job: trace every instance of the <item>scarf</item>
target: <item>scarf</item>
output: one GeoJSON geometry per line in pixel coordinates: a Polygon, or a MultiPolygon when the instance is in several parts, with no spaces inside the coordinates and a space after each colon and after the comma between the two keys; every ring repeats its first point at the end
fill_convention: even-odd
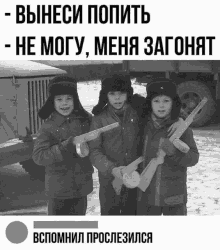
{"type": "Polygon", "coordinates": [[[156,117],[152,112],[151,117],[152,121],[155,128],[158,129],[162,128],[163,127],[168,123],[166,122],[170,119],[170,115],[169,115],[164,118],[160,118],[156,117]]]}
{"type": "Polygon", "coordinates": [[[126,110],[128,106],[126,103],[125,103],[123,107],[119,110],[118,110],[114,108],[110,105],[109,106],[111,107],[109,107],[112,112],[122,121],[123,121],[123,118],[126,110]]]}

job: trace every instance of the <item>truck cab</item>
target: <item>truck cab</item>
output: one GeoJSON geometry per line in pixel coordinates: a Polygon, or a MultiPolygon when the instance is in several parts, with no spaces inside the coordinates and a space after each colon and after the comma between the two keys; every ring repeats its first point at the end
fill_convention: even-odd
{"type": "MultiPolygon", "coordinates": [[[[57,68],[31,61],[0,61],[0,127],[1,161],[1,165],[9,165],[13,157],[15,162],[18,155],[22,155],[25,159],[24,151],[20,150],[19,154],[16,154],[16,148],[21,144],[18,138],[22,136],[26,136],[27,132],[26,127],[29,130],[32,137],[37,133],[43,121],[38,116],[38,111],[47,99],[47,88],[50,80],[57,75],[66,74],[66,71],[57,68]]],[[[31,158],[22,162],[18,161],[22,166],[31,176],[31,177],[44,178],[44,167],[36,166],[31,158]]],[[[31,149],[31,145],[27,145],[31,149]]]]}
{"type": "Polygon", "coordinates": [[[66,71],[53,67],[30,61],[0,61],[0,144],[10,139],[18,137],[20,135],[25,135],[27,126],[29,128],[32,134],[35,134],[43,122],[38,118],[37,113],[38,111],[45,101],[47,97],[47,87],[50,79],[57,75],[66,73],[66,71]]]}

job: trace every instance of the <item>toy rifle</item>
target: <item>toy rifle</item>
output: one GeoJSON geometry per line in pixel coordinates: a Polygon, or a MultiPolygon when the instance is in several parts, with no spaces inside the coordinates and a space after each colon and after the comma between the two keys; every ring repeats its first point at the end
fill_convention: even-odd
{"type": "MultiPolygon", "coordinates": [[[[0,167],[6,166],[7,165],[14,164],[19,162],[23,162],[29,160],[32,156],[33,149],[35,140],[36,140],[36,135],[31,135],[30,131],[26,127],[27,135],[25,136],[21,136],[18,138],[13,139],[0,144],[0,167]]],[[[120,125],[117,121],[116,123],[111,124],[93,131],[77,136],[73,138],[73,142],[76,146],[76,150],[79,155],[79,156],[84,157],[89,154],[88,147],[86,144],[87,141],[90,141],[97,138],[98,137],[100,133],[110,130],[120,125]]]]}
{"type": "MultiPolygon", "coordinates": [[[[158,157],[151,160],[151,161],[141,174],[141,176],[136,172],[137,166],[137,165],[143,161],[143,157],[140,157],[135,161],[127,166],[124,170],[123,181],[124,185],[128,187],[129,188],[134,188],[138,186],[141,189],[145,189],[145,184],[146,186],[144,179],[145,178],[147,183],[150,182],[157,168],[157,167],[154,166],[158,166],[160,161],[161,161],[160,165],[161,164],[163,163],[163,159],[165,155],[163,156],[164,152],[159,151],[158,153],[158,157]],[[149,179],[142,176],[146,176],[149,175],[149,179]]],[[[179,139],[184,132],[189,126],[192,122],[195,116],[199,111],[205,104],[208,101],[205,97],[192,112],[189,116],[184,122],[184,124],[180,126],[170,138],[170,140],[174,145],[179,150],[184,153],[187,153],[190,149],[188,145],[183,142],[179,139]]],[[[161,139],[160,144],[162,144],[162,140],[161,139]]]]}
{"type": "MultiPolygon", "coordinates": [[[[134,188],[138,186],[140,182],[140,176],[136,170],[137,170],[138,165],[142,162],[143,162],[143,157],[140,157],[126,167],[123,172],[123,182],[126,187],[130,188],[134,188]]],[[[190,148],[189,147],[187,144],[178,139],[175,139],[173,142],[174,146],[181,151],[181,152],[186,153],[188,152],[190,148]]]]}
{"type": "MultiPolygon", "coordinates": [[[[157,169],[158,165],[162,164],[164,162],[164,158],[166,155],[166,153],[161,149],[160,148],[157,154],[157,157],[152,159],[146,167],[141,174],[140,181],[139,185],[137,186],[144,192],[145,192],[149,185],[157,169]]],[[[202,100],[197,106],[186,119],[173,134],[169,139],[175,146],[175,141],[177,144],[179,139],[185,131],[193,121],[193,120],[196,115],[205,104],[207,102],[207,98],[203,98],[202,100]]],[[[162,144],[163,140],[163,138],[161,138],[160,145],[162,144]]]]}
{"type": "Polygon", "coordinates": [[[117,122],[112,124],[111,124],[98,129],[92,131],[73,138],[73,142],[76,146],[76,150],[77,154],[81,157],[84,157],[88,155],[89,153],[89,149],[87,144],[85,143],[88,141],[90,141],[95,139],[101,134],[99,133],[105,132],[114,128],[118,127],[119,125],[119,123],[117,122]]]}
{"type": "Polygon", "coordinates": [[[144,158],[140,157],[128,165],[126,167],[126,172],[124,172],[123,177],[123,179],[119,178],[116,176],[112,183],[113,186],[117,194],[119,195],[121,191],[122,186],[124,182],[124,178],[129,179],[130,186],[129,184],[128,186],[129,188],[133,188],[139,185],[140,179],[139,175],[135,170],[137,169],[138,165],[139,164],[144,160],[142,159],[144,158]]]}

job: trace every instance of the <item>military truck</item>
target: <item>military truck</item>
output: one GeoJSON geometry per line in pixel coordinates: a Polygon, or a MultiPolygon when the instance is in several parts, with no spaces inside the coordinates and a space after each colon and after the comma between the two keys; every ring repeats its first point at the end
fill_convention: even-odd
{"type": "Polygon", "coordinates": [[[204,97],[208,97],[208,103],[201,110],[197,115],[194,120],[192,124],[195,128],[206,124],[211,121],[219,122],[217,112],[216,112],[220,107],[220,83],[219,79],[220,75],[220,61],[195,61],[187,60],[189,61],[147,60],[132,60],[130,61],[123,61],[123,70],[127,71],[132,77],[137,79],[135,80],[141,84],[147,84],[151,78],[156,77],[164,77],[169,78],[175,80],[178,85],[178,92],[183,104],[182,108],[185,115],[189,114],[202,99],[204,97]]]}
{"type": "MultiPolygon", "coordinates": [[[[47,97],[47,87],[50,79],[57,75],[66,74],[66,71],[53,67],[30,61],[0,61],[0,143],[4,143],[9,140],[13,140],[8,144],[16,146],[15,148],[20,145],[16,140],[21,136],[26,136],[26,128],[28,128],[32,137],[34,137],[41,125],[43,121],[38,117],[37,113],[39,109],[43,104],[47,97]]],[[[33,167],[34,164],[32,160],[28,159],[20,163],[26,171],[33,176],[37,175],[42,176],[41,172],[45,170],[39,166],[33,167]]],[[[10,165],[11,158],[16,158],[16,151],[10,151],[11,148],[2,144],[1,153],[1,165],[9,163],[10,165]]],[[[25,155],[21,156],[25,159],[25,155]]]]}

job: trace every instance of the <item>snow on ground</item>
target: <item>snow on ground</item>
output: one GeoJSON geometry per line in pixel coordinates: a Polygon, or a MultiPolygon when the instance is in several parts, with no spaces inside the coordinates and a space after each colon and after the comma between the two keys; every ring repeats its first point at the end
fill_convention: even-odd
{"type": "Polygon", "coordinates": [[[199,135],[195,130],[194,136],[199,150],[200,156],[199,163],[195,166],[188,169],[188,177],[187,181],[188,185],[188,215],[215,215],[220,214],[220,151],[220,132],[212,137],[203,133],[203,136],[199,135]]]}

